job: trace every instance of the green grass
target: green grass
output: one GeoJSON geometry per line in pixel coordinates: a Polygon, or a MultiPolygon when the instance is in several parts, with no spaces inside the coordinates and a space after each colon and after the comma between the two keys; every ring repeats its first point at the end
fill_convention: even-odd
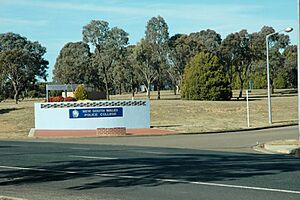
{"type": "MultiPolygon", "coordinates": [[[[209,101],[185,101],[181,100],[179,95],[175,95],[170,91],[162,91],[162,95],[161,100],[156,100],[156,92],[151,92],[151,125],[158,128],[175,130],[181,133],[196,133],[218,131],[243,129],[247,129],[246,108],[246,101],[240,100],[224,101],[211,102],[209,101]]],[[[44,100],[26,100],[21,102],[17,105],[11,100],[0,103],[0,138],[23,138],[27,137],[29,130],[34,127],[34,110],[33,108],[34,102],[40,102],[44,100]]],[[[297,95],[285,94],[283,95],[279,93],[272,97],[273,119],[274,125],[297,123],[297,111],[297,95]]],[[[268,126],[268,118],[267,101],[265,91],[261,90],[257,90],[250,93],[250,123],[251,127],[263,127],[268,126]]],[[[131,94],[125,95],[114,95],[111,99],[131,99],[131,94]]],[[[146,99],[146,93],[140,93],[136,95],[135,99],[146,99]]]]}

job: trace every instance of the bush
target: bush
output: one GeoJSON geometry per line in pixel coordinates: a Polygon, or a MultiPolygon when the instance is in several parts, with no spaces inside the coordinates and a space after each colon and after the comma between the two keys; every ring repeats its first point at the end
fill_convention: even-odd
{"type": "Polygon", "coordinates": [[[56,96],[54,97],[50,97],[48,100],[48,102],[63,102],[64,100],[65,99],[61,96],[56,96]]]}
{"type": "Polygon", "coordinates": [[[71,97],[67,97],[63,99],[65,100],[63,101],[68,102],[77,101],[75,98],[71,97]]]}
{"type": "Polygon", "coordinates": [[[189,100],[211,100],[215,101],[224,100],[230,100],[232,94],[228,77],[226,75],[224,68],[220,63],[218,58],[212,54],[202,52],[197,55],[191,59],[191,60],[187,65],[185,69],[182,83],[181,98],[189,100]]]}
{"type": "Polygon", "coordinates": [[[76,89],[75,88],[74,97],[78,100],[84,100],[88,98],[87,92],[84,86],[85,85],[78,85],[76,89]]]}

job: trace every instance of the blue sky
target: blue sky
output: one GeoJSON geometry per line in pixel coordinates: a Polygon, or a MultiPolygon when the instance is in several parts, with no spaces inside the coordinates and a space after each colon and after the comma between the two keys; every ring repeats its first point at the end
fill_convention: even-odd
{"type": "MultiPolygon", "coordinates": [[[[208,29],[212,29],[221,34],[223,39],[230,33],[245,29],[250,33],[259,31],[263,25],[272,26],[278,31],[290,26],[296,28],[297,22],[297,0],[76,0],[0,0],[0,33],[13,32],[20,34],[33,41],[38,41],[47,48],[47,53],[44,57],[50,62],[49,69],[49,80],[52,80],[52,72],[55,61],[62,47],[68,42],[74,42],[82,40],[82,27],[94,19],[109,21],[110,27],[116,26],[123,29],[129,33],[130,43],[134,44],[140,40],[144,35],[146,23],[151,17],[160,15],[165,19],[169,27],[170,36],[179,33],[189,33],[208,29]]],[[[297,44],[297,31],[293,31],[290,35],[292,44],[297,44]]]]}

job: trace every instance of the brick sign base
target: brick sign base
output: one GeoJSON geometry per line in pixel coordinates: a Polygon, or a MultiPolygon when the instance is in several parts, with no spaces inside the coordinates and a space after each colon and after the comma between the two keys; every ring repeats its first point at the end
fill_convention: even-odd
{"type": "Polygon", "coordinates": [[[122,136],[126,135],[126,128],[124,127],[118,127],[116,128],[97,128],[96,131],[96,135],[99,136],[122,136]]]}

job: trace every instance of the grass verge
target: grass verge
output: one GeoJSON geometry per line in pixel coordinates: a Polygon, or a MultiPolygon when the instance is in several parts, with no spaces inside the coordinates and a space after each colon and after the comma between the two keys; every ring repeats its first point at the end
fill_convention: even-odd
{"type": "MultiPolygon", "coordinates": [[[[179,95],[175,95],[170,91],[162,91],[161,100],[156,100],[156,93],[152,92],[151,101],[151,126],[163,129],[167,129],[174,130],[180,133],[194,133],[211,132],[231,130],[247,129],[246,100],[218,101],[214,102],[208,101],[189,101],[181,100],[179,95]]],[[[12,100],[0,102],[0,138],[26,138],[30,129],[34,127],[34,102],[40,102],[44,100],[25,100],[16,105],[12,100]]],[[[283,125],[297,123],[297,96],[288,94],[279,94],[272,98],[273,125],[283,125]]],[[[260,91],[250,93],[250,124],[251,128],[268,127],[268,118],[267,101],[266,96],[260,91]]],[[[114,95],[111,99],[131,99],[131,94],[127,95],[114,95]]],[[[140,93],[136,95],[135,99],[145,99],[145,93],[140,93]]]]}

